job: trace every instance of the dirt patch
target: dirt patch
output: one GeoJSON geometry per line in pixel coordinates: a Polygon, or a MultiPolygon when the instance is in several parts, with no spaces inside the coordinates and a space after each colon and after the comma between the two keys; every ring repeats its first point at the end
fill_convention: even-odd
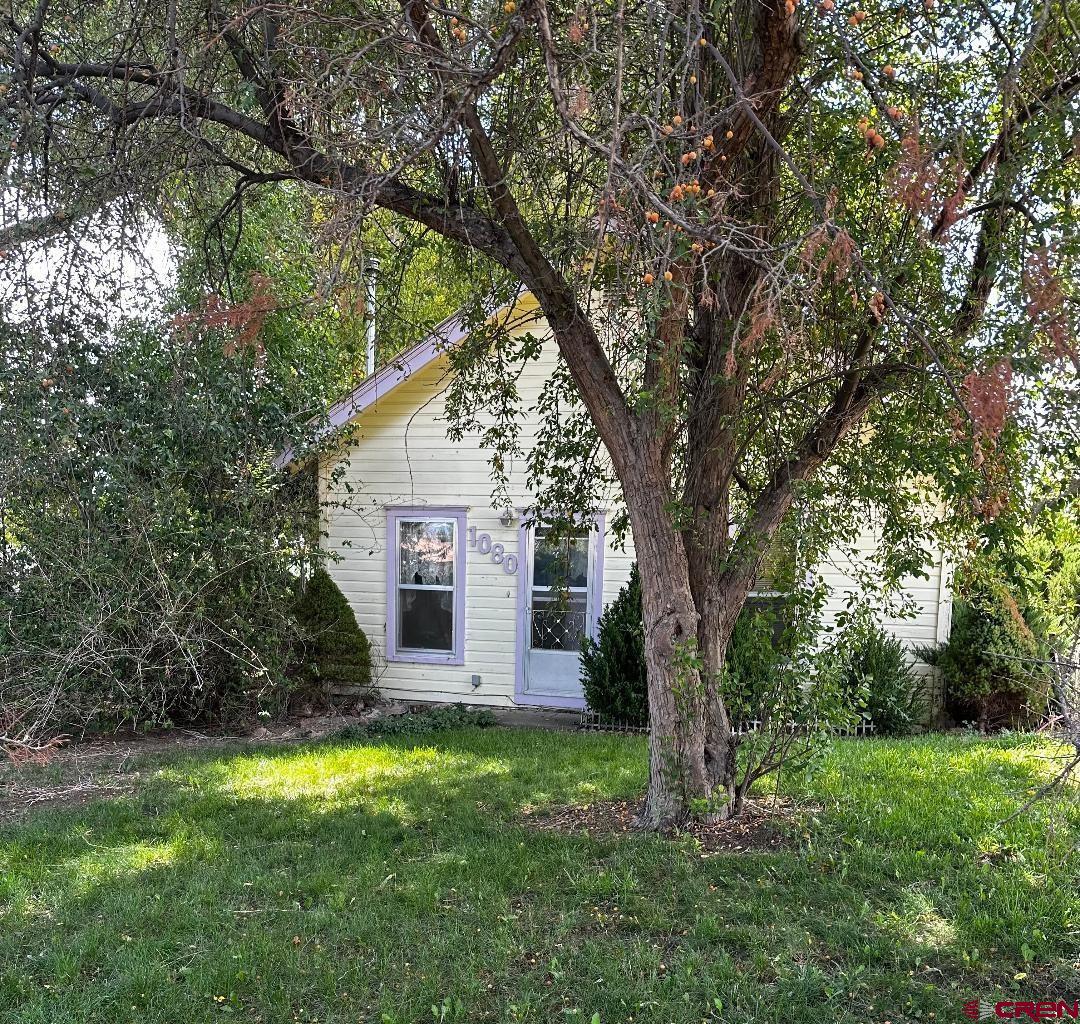
{"type": "Polygon", "coordinates": [[[0,825],[42,806],[60,807],[80,805],[100,797],[118,796],[130,791],[137,777],[130,758],[126,759],[121,755],[102,749],[119,745],[93,743],[64,746],[52,751],[46,764],[13,764],[0,758],[0,825]]]}
{"type": "Polygon", "coordinates": [[[132,792],[145,771],[152,766],[157,757],[181,751],[220,747],[236,742],[238,738],[177,731],[169,733],[87,740],[67,744],[56,749],[45,764],[5,762],[0,754],[0,824],[11,821],[39,808],[77,807],[99,799],[122,797],[132,792]]]}
{"type": "MultiPolygon", "coordinates": [[[[666,833],[667,838],[680,841],[690,838],[697,853],[703,856],[746,853],[769,852],[792,847],[795,842],[784,826],[794,818],[795,808],[791,801],[774,798],[749,801],[739,819],[713,824],[695,824],[666,833]]],[[[620,800],[525,811],[523,818],[526,827],[540,832],[555,832],[566,835],[612,836],[642,834],[633,823],[641,801],[620,800]]]]}

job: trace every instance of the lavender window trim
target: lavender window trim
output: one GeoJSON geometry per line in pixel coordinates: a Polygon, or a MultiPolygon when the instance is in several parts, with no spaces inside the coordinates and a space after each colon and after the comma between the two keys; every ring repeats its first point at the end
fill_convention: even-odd
{"type": "Polygon", "coordinates": [[[397,506],[387,508],[387,589],[386,656],[388,662],[456,665],[464,665],[466,566],[466,547],[467,509],[463,507],[397,506]],[[399,650],[397,645],[398,587],[398,524],[400,520],[455,520],[453,650],[446,651],[399,650]]]}

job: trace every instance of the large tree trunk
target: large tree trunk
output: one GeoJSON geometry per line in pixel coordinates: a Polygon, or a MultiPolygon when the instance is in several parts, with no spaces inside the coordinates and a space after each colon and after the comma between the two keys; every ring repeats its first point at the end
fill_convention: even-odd
{"type": "Polygon", "coordinates": [[[642,828],[659,829],[681,825],[691,818],[720,820],[737,813],[735,739],[719,688],[724,653],[737,610],[711,599],[700,608],[695,600],[686,548],[671,519],[667,486],[659,478],[628,488],[627,497],[641,578],[650,725],[649,786],[638,821],[642,828]]]}

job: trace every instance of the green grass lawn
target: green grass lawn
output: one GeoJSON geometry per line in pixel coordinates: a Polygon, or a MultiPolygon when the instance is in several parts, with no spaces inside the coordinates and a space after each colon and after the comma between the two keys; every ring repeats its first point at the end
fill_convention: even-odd
{"type": "Polygon", "coordinates": [[[0,831],[0,1021],[192,1022],[229,1019],[272,1022],[561,1021],[960,1021],[965,999],[1080,995],[1080,811],[1047,804],[1000,827],[1050,768],[1033,740],[935,737],[912,741],[839,741],[817,768],[783,787],[801,807],[787,851],[702,858],[692,844],[638,836],[593,838],[527,831],[518,823],[522,807],[630,796],[644,787],[645,743],[624,737],[467,729],[420,739],[377,740],[179,756],[148,769],[133,796],[71,809],[41,811],[0,831]]]}

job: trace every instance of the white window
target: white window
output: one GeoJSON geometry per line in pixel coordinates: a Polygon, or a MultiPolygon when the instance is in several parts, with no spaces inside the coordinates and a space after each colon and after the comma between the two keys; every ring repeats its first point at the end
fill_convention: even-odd
{"type": "Polygon", "coordinates": [[[390,548],[389,574],[392,584],[388,597],[390,612],[388,619],[388,657],[392,660],[425,660],[462,663],[463,659],[464,575],[463,544],[464,512],[459,510],[431,510],[422,513],[411,511],[391,512],[388,517],[390,548]]]}

